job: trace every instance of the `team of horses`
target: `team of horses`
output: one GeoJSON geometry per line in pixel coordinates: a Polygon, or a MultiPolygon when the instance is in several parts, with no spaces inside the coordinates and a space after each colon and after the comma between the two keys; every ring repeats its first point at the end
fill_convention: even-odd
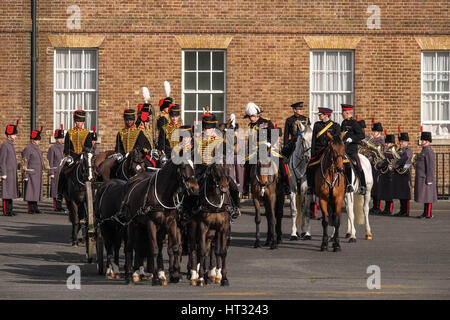
{"type": "MultiPolygon", "coordinates": [[[[165,285],[169,282],[176,283],[181,279],[181,264],[183,255],[187,256],[187,277],[192,285],[203,286],[210,281],[224,286],[229,285],[226,262],[231,230],[231,219],[228,208],[232,205],[229,187],[230,176],[228,165],[215,163],[208,165],[201,175],[196,174],[196,167],[190,160],[177,163],[170,160],[162,162],[162,154],[154,151],[149,154],[138,148],[123,156],[108,152],[95,155],[93,150],[84,150],[80,158],[66,170],[67,182],[63,192],[72,224],[72,245],[79,245],[81,221],[86,218],[86,182],[103,181],[95,194],[94,210],[97,241],[106,249],[106,273],[102,262],[98,272],[110,279],[120,278],[119,257],[120,248],[124,246],[125,258],[125,281],[130,284],[151,279],[153,285],[165,285]],[[169,259],[169,275],[167,280],[163,260],[163,248],[166,240],[169,259]]],[[[312,129],[300,123],[294,151],[289,159],[292,227],[291,240],[298,240],[300,227],[303,235],[311,236],[310,229],[311,213],[308,209],[310,201],[317,202],[322,212],[322,225],[323,229],[321,251],[328,251],[328,241],[332,242],[333,251],[340,251],[339,234],[342,208],[345,204],[348,217],[348,229],[346,235],[350,242],[356,242],[355,217],[357,224],[366,224],[366,239],[372,239],[368,216],[371,187],[373,183],[370,162],[360,154],[362,166],[366,176],[367,192],[365,196],[354,193],[345,193],[344,163],[346,159],[342,137],[329,135],[330,141],[321,158],[319,168],[316,172],[314,196],[307,194],[306,172],[311,154],[312,129]],[[333,227],[332,236],[328,237],[328,227],[333,227]]],[[[276,250],[282,241],[281,226],[285,194],[277,168],[281,164],[272,160],[263,162],[259,160],[250,169],[250,184],[255,210],[255,221],[256,227],[254,248],[261,247],[260,236],[261,206],[264,206],[267,220],[267,236],[264,245],[276,250]]],[[[354,174],[352,178],[353,189],[358,191],[358,180],[354,174]]]]}

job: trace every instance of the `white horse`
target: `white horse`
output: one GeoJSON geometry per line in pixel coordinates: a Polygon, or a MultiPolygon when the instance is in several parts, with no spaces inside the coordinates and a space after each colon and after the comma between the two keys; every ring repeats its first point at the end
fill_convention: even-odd
{"type": "Polygon", "coordinates": [[[346,238],[350,238],[349,243],[356,242],[356,233],[355,224],[360,225],[365,224],[366,240],[372,240],[373,238],[369,222],[369,206],[371,195],[371,190],[373,186],[373,180],[371,164],[367,157],[361,154],[358,154],[365,177],[366,183],[366,191],[365,195],[361,195],[357,192],[359,188],[359,180],[352,169],[352,184],[354,192],[345,194],[345,200],[346,210],[348,217],[348,224],[346,238]]]}
{"type": "Polygon", "coordinates": [[[310,158],[312,134],[312,130],[310,126],[305,126],[299,122],[299,126],[298,137],[296,142],[294,151],[289,159],[290,181],[291,192],[289,196],[290,200],[290,204],[292,224],[291,235],[290,240],[297,240],[300,236],[297,231],[300,226],[302,231],[307,236],[311,236],[310,229],[309,216],[301,213],[305,213],[303,204],[305,200],[305,196],[307,189],[306,169],[310,158]]]}

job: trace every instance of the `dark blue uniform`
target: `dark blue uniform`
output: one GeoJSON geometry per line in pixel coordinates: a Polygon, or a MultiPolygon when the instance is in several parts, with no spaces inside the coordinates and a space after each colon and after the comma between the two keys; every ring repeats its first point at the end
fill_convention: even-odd
{"type": "MultiPolygon", "coordinates": [[[[351,158],[353,164],[355,164],[355,172],[358,176],[361,186],[364,190],[362,193],[365,193],[365,190],[366,185],[364,173],[358,155],[358,143],[366,137],[360,123],[351,117],[350,119],[344,119],[341,125],[341,130],[347,133],[343,136],[343,140],[346,144],[345,151],[347,155],[351,158]],[[350,142],[346,142],[349,137],[353,140],[350,142]]],[[[351,187],[351,167],[349,164],[346,168],[347,184],[351,187]]]]}

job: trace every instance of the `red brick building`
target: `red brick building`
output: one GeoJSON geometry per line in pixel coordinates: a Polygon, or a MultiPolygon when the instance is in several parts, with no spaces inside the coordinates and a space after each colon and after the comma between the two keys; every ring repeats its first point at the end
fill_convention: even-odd
{"type": "MultiPolygon", "coordinates": [[[[320,105],[338,109],[341,102],[354,103],[359,119],[380,121],[389,133],[396,133],[399,125],[417,142],[421,125],[434,132],[433,139],[436,152],[450,152],[450,128],[450,4],[448,0],[435,1],[411,0],[389,1],[300,1],[296,0],[262,1],[223,0],[217,1],[140,1],[37,0],[37,81],[36,126],[45,126],[48,139],[43,139],[43,150],[48,149],[52,130],[63,122],[69,125],[72,111],[81,107],[91,112],[89,127],[95,124],[99,130],[101,148],[105,150],[113,147],[116,132],[123,126],[122,113],[128,102],[131,108],[142,102],[141,87],[146,85],[150,90],[154,107],[164,95],[163,81],[170,81],[174,101],[182,105],[185,122],[191,122],[204,105],[208,104],[222,117],[235,113],[242,126],[245,105],[251,101],[260,106],[266,115],[281,126],[291,113],[290,103],[304,101],[307,114],[311,114],[320,105]]],[[[7,0],[0,3],[2,18],[0,22],[0,124],[2,128],[17,118],[21,119],[18,149],[22,149],[28,141],[30,122],[31,44],[31,1],[7,0]]]]}

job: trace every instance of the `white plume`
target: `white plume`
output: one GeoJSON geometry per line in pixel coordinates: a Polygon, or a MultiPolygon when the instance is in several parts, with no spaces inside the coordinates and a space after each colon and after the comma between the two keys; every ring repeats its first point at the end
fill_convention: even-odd
{"type": "Polygon", "coordinates": [[[232,128],[235,128],[236,124],[235,123],[235,114],[233,113],[230,115],[230,119],[232,128]]]}
{"type": "Polygon", "coordinates": [[[150,93],[148,88],[146,87],[142,87],[142,91],[143,97],[145,102],[148,103],[150,100],[150,93]]]}
{"type": "Polygon", "coordinates": [[[168,81],[164,81],[164,90],[165,88],[166,97],[170,97],[171,90],[170,83],[168,81]]]}
{"type": "Polygon", "coordinates": [[[250,116],[253,115],[258,115],[256,114],[260,113],[260,109],[255,103],[251,102],[249,102],[246,106],[245,111],[246,115],[250,116]]]}

